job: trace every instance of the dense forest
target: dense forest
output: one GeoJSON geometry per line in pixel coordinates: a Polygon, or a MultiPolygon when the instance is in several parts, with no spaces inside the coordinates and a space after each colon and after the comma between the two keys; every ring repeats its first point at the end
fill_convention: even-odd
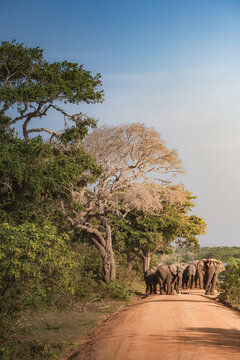
{"type": "Polygon", "coordinates": [[[169,149],[158,132],[140,123],[98,127],[94,119],[80,112],[72,114],[67,111],[72,105],[100,103],[105,99],[100,74],[93,75],[81,65],[65,61],[50,63],[46,61],[40,48],[28,48],[14,41],[1,43],[0,49],[0,203],[0,323],[0,353],[3,359],[37,358],[34,352],[37,348],[39,358],[56,358],[46,345],[28,340],[28,316],[42,309],[71,307],[78,303],[85,303],[97,298],[128,299],[133,292],[131,285],[135,280],[143,277],[143,272],[162,259],[166,262],[213,257],[228,263],[240,258],[240,248],[217,247],[199,248],[198,236],[205,234],[206,222],[192,213],[196,196],[192,194],[181,184],[172,183],[173,176],[183,172],[183,167],[176,150],[169,149]],[[50,113],[55,115],[54,128],[45,125],[50,113]]]}

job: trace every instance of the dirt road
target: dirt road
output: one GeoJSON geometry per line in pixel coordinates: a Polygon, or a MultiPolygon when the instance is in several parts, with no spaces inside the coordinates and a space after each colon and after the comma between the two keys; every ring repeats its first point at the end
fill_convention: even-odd
{"type": "Polygon", "coordinates": [[[205,360],[210,359],[227,360],[240,359],[240,318],[239,313],[225,307],[205,295],[202,290],[193,290],[188,293],[171,296],[152,295],[123,311],[115,318],[109,321],[95,332],[89,341],[82,345],[69,360],[168,360],[193,360],[198,359],[205,360]]]}

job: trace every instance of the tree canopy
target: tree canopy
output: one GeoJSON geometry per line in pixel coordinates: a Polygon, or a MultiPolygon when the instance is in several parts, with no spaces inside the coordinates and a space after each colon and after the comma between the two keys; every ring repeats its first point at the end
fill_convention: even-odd
{"type": "Polygon", "coordinates": [[[186,247],[194,250],[199,247],[197,236],[205,233],[206,224],[202,219],[188,213],[194,205],[192,196],[185,190],[185,201],[172,203],[165,201],[161,210],[149,215],[141,211],[132,211],[127,214],[125,221],[113,218],[114,234],[114,246],[122,252],[126,253],[128,258],[133,259],[135,255],[142,259],[144,271],[149,268],[150,260],[152,254],[165,253],[171,250],[172,243],[176,243],[181,247],[186,247]]]}
{"type": "MultiPolygon", "coordinates": [[[[170,185],[171,177],[183,171],[181,163],[176,150],[168,149],[158,132],[139,123],[113,127],[105,126],[94,130],[84,138],[83,145],[95,158],[102,169],[102,173],[93,185],[72,191],[74,202],[71,206],[62,201],[62,209],[73,228],[82,230],[88,233],[94,243],[98,248],[103,259],[105,279],[107,283],[115,277],[114,252],[112,246],[112,234],[110,213],[124,221],[129,221],[130,214],[134,214],[136,221],[136,216],[143,216],[143,223],[150,216],[159,216],[167,204],[171,206],[187,208],[186,202],[187,192],[182,185],[170,185]],[[82,203],[83,209],[76,212],[74,206],[82,203]]],[[[155,229],[151,235],[145,237],[146,248],[149,247],[152,237],[156,248],[156,240],[162,237],[161,229],[158,234],[155,229]]],[[[189,242],[191,237],[182,231],[182,237],[187,236],[189,242]]],[[[145,233],[143,227],[138,233],[145,233]]],[[[177,227],[180,236],[179,225],[171,227],[177,227]]],[[[145,236],[142,235],[141,244],[145,236]]]]}
{"type": "Polygon", "coordinates": [[[35,118],[39,121],[42,117],[47,116],[49,110],[53,109],[63,116],[65,120],[70,120],[77,122],[87,118],[82,113],[68,114],[60,104],[67,103],[78,104],[82,102],[89,103],[94,103],[103,101],[103,91],[101,87],[101,75],[99,74],[92,76],[90,71],[85,70],[82,65],[66,61],[49,63],[43,58],[43,50],[38,47],[34,48],[27,48],[15,41],[9,42],[3,41],[0,47],[0,129],[8,129],[13,128],[16,123],[22,121],[22,129],[24,138],[28,139],[30,134],[45,131],[53,135],[58,135],[57,131],[41,127],[41,125],[36,128],[29,128],[31,120],[35,118]],[[10,115],[9,110],[14,109],[10,115]]]}

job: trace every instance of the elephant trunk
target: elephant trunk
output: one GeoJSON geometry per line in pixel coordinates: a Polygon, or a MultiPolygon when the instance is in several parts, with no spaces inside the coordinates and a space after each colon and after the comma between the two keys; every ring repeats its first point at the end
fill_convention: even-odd
{"type": "Polygon", "coordinates": [[[215,264],[213,262],[209,262],[207,265],[207,281],[205,287],[206,293],[209,293],[210,291],[211,284],[213,280],[215,273],[215,264]]]}

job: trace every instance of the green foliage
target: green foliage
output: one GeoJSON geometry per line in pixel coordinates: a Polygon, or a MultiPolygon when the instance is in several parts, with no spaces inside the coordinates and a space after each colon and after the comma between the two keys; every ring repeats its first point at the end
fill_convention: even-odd
{"type": "Polygon", "coordinates": [[[101,283],[102,275],[102,261],[100,256],[95,246],[87,243],[83,243],[74,243],[72,246],[73,255],[77,265],[73,270],[72,280],[74,288],[74,294],[75,300],[85,302],[90,300],[96,297],[101,296],[101,292],[102,282],[101,283]]]}
{"type": "Polygon", "coordinates": [[[198,259],[205,258],[215,258],[224,262],[227,263],[231,262],[232,259],[236,258],[240,258],[240,247],[234,247],[221,246],[217,247],[203,247],[201,248],[195,253],[194,258],[198,259]]]}
{"type": "Polygon", "coordinates": [[[55,296],[59,297],[68,292],[73,293],[74,290],[71,284],[71,273],[75,263],[68,245],[69,239],[66,234],[58,235],[55,227],[49,225],[40,228],[33,224],[24,224],[17,226],[11,226],[3,223],[0,227],[0,280],[1,312],[6,311],[9,313],[13,313],[27,307],[34,307],[42,303],[50,304],[55,300],[55,296]]]}
{"type": "Polygon", "coordinates": [[[236,263],[237,259],[240,258],[240,247],[229,247],[225,246],[215,247],[202,247],[199,249],[183,248],[178,246],[176,247],[172,247],[172,251],[168,254],[164,254],[159,257],[159,261],[162,261],[167,263],[171,263],[179,261],[183,262],[187,262],[191,260],[200,259],[215,258],[225,263],[232,264],[236,263]]]}
{"type": "Polygon", "coordinates": [[[116,299],[124,300],[128,300],[130,296],[130,292],[128,287],[120,284],[117,280],[114,280],[108,284],[107,287],[108,294],[111,298],[116,299]]]}
{"type": "MultiPolygon", "coordinates": [[[[70,195],[68,190],[73,186],[83,186],[91,182],[95,181],[96,177],[100,172],[100,168],[96,165],[95,159],[82,148],[74,146],[67,148],[62,148],[56,145],[51,145],[43,142],[41,136],[27,141],[11,137],[3,134],[0,138],[0,192],[1,196],[0,207],[0,220],[16,223],[25,221],[42,223],[49,220],[58,212],[59,204],[55,202],[59,194],[70,195]]],[[[55,218],[51,220],[55,223],[55,218]]]]}
{"type": "Polygon", "coordinates": [[[0,347],[13,350],[15,346],[17,348],[20,340],[26,333],[28,326],[25,320],[24,313],[27,309],[34,309],[40,306],[65,305],[70,296],[73,297],[74,291],[74,285],[72,282],[72,277],[76,263],[70,248],[69,237],[65,234],[59,235],[55,227],[49,225],[42,228],[38,227],[34,224],[24,224],[17,226],[12,226],[3,223],[0,227],[0,319],[1,326],[0,337],[0,347]]]}
{"type": "Polygon", "coordinates": [[[221,300],[229,304],[238,306],[239,308],[240,300],[240,259],[237,259],[233,264],[229,265],[226,267],[226,271],[224,273],[220,274],[220,300],[221,300]]]}
{"type": "Polygon", "coordinates": [[[140,212],[131,211],[123,221],[111,216],[112,226],[115,231],[113,235],[114,244],[114,248],[119,251],[123,251],[127,252],[129,250],[144,256],[149,252],[152,253],[168,253],[171,249],[171,243],[174,242],[181,248],[185,247],[192,250],[197,249],[199,246],[197,236],[205,233],[206,224],[203,219],[193,215],[189,215],[188,212],[193,208],[192,198],[194,197],[189,196],[184,204],[180,207],[179,206],[166,204],[162,212],[155,215],[147,215],[140,212]]]}
{"type": "Polygon", "coordinates": [[[61,343],[57,346],[52,345],[52,344],[34,341],[25,341],[21,343],[12,343],[8,346],[0,349],[0,358],[3,360],[12,360],[10,359],[22,360],[23,358],[26,360],[56,360],[59,358],[58,354],[61,347],[61,343]]]}
{"type": "MultiPolygon", "coordinates": [[[[18,121],[24,121],[23,126],[23,134],[26,139],[33,130],[27,130],[30,120],[37,117],[39,121],[42,116],[46,116],[51,107],[67,119],[75,121],[79,121],[82,117],[81,113],[72,115],[69,115],[61,108],[55,102],[79,104],[81,102],[91,103],[102,102],[103,98],[103,91],[101,88],[101,75],[92,76],[90,71],[86,71],[82,65],[65,61],[50,63],[45,60],[43,56],[43,51],[39,47],[33,48],[28,48],[14,41],[12,43],[5,41],[1,43],[0,50],[0,127],[4,132],[18,121]],[[18,115],[14,118],[10,118],[7,112],[12,106],[17,111],[18,115]]],[[[39,128],[34,131],[47,131],[39,128]]]]}

